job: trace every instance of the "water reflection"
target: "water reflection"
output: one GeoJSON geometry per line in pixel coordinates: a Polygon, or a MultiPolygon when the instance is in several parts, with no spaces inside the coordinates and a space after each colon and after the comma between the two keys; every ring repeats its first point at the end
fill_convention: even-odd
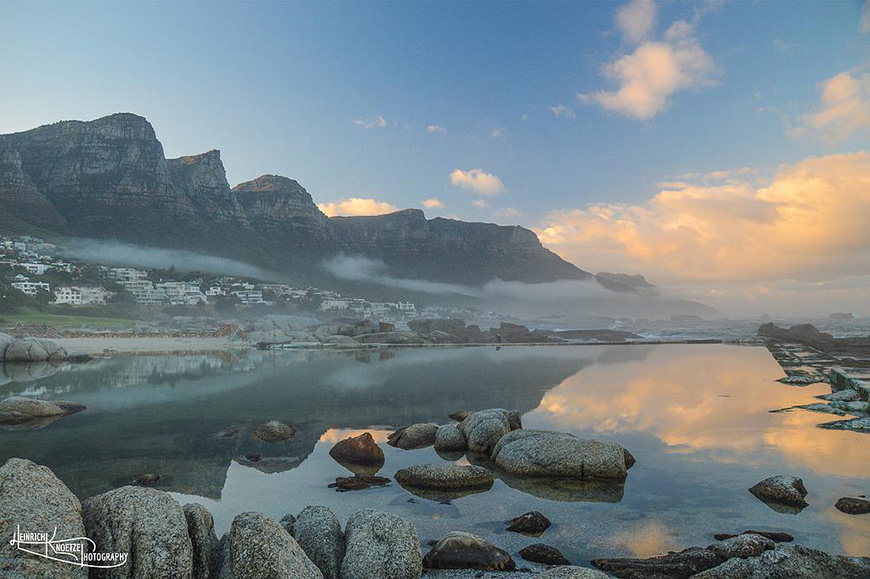
{"type": "Polygon", "coordinates": [[[530,510],[542,510],[554,523],[546,539],[577,563],[596,556],[647,556],[712,541],[712,533],[757,528],[792,532],[801,543],[853,555],[870,555],[870,517],[849,517],[832,508],[837,498],[870,492],[870,450],[866,435],[815,428],[828,416],[802,411],[771,414],[769,410],[811,402],[826,389],[821,385],[797,388],[775,383],[783,373],[765,349],[722,346],[604,346],[571,348],[517,348],[348,353],[322,351],[276,353],[244,352],[222,356],[118,358],[44,369],[21,369],[1,375],[0,396],[20,394],[77,401],[88,406],[87,412],[63,418],[38,431],[0,432],[0,460],[21,455],[51,467],[81,498],[122,485],[148,471],[162,475],[156,487],[173,492],[180,500],[201,502],[214,513],[218,533],[226,530],[236,513],[255,509],[278,517],[311,504],[328,504],[342,520],[363,506],[392,511],[415,521],[422,541],[439,539],[450,530],[475,531],[514,553],[529,542],[504,531],[504,521],[530,510]],[[327,486],[349,472],[327,454],[336,441],[368,431],[382,447],[387,461],[378,474],[390,477],[399,469],[420,463],[481,462],[481,457],[439,456],[431,447],[407,452],[383,444],[390,429],[417,422],[446,423],[449,412],[491,407],[518,408],[527,428],[555,429],[620,442],[638,459],[624,485],[574,484],[515,478],[497,472],[492,490],[463,496],[427,496],[397,484],[341,494],[327,486]],[[745,490],[773,473],[801,475],[809,490],[810,506],[797,516],[779,515],[745,490]],[[274,418],[292,423],[299,433],[284,443],[263,443],[249,434],[255,425],[274,418]]]}

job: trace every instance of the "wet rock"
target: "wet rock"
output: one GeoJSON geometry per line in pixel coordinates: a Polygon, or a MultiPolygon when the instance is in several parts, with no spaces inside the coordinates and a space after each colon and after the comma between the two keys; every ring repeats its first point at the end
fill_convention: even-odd
{"type": "Polygon", "coordinates": [[[551,526],[551,521],[541,513],[537,511],[531,511],[511,520],[511,524],[507,528],[508,531],[516,532],[538,536],[551,526]]]}
{"type": "Polygon", "coordinates": [[[53,362],[65,360],[68,356],[66,350],[51,341],[34,338],[13,338],[11,342],[5,350],[5,362],[28,362],[51,361],[53,362]]]}
{"type": "Polygon", "coordinates": [[[424,423],[413,424],[399,429],[389,435],[387,442],[391,446],[407,450],[422,448],[434,444],[436,434],[438,427],[432,424],[424,423]]]}
{"type": "Polygon", "coordinates": [[[759,556],[745,559],[732,558],[718,566],[695,575],[693,579],[856,579],[870,577],[870,559],[850,558],[830,555],[821,551],[797,545],[779,544],[775,549],[767,551],[759,556]]]}
{"type": "MultiPolygon", "coordinates": [[[[760,535],[778,543],[781,542],[790,542],[794,540],[794,536],[788,533],[783,532],[769,531],[746,530],[741,535],[752,534],[760,535]]],[[[738,534],[719,533],[714,535],[715,540],[721,541],[738,536],[738,534]]]]}
{"type": "Polygon", "coordinates": [[[296,518],[291,514],[286,514],[279,520],[279,524],[292,536],[294,535],[294,529],[296,518]]]}
{"type": "Polygon", "coordinates": [[[575,566],[559,566],[535,575],[535,579],[608,579],[610,576],[598,570],[575,566]]]}
{"type": "Polygon", "coordinates": [[[0,426],[16,428],[35,429],[41,428],[61,417],[85,410],[85,406],[74,402],[64,401],[49,401],[20,396],[11,396],[0,401],[0,426]]]}
{"type": "Polygon", "coordinates": [[[293,526],[293,537],[311,561],[319,568],[325,579],[340,579],[341,563],[344,557],[345,547],[344,533],[338,520],[330,509],[324,506],[309,506],[300,513],[293,526]]]}
{"type": "Polygon", "coordinates": [[[230,426],[224,430],[219,432],[218,435],[219,438],[232,438],[238,435],[240,431],[239,427],[234,426],[230,426]]]}
{"type": "Polygon", "coordinates": [[[383,466],[385,459],[383,450],[377,445],[369,431],[358,436],[347,438],[336,443],[329,451],[330,456],[344,466],[346,465],[353,472],[357,472],[351,467],[358,466],[368,467],[371,471],[366,474],[374,474],[383,466]]]}
{"type": "Polygon", "coordinates": [[[601,570],[619,577],[635,579],[667,577],[677,579],[686,579],[696,574],[721,564],[725,559],[719,554],[703,548],[694,547],[678,552],[646,559],[628,558],[609,558],[595,559],[591,561],[592,565],[601,570]]]}
{"type": "Polygon", "coordinates": [[[626,469],[630,469],[636,464],[636,460],[634,456],[626,449],[622,449],[624,450],[624,457],[625,461],[626,469]]]}
{"type": "Polygon", "coordinates": [[[374,486],[386,486],[391,482],[389,478],[367,475],[356,475],[352,477],[337,477],[335,483],[328,485],[328,488],[335,488],[338,492],[362,490],[370,488],[374,486]]]}
{"type": "Polygon", "coordinates": [[[432,489],[488,489],[494,484],[494,478],[492,473],[483,467],[470,465],[466,466],[454,464],[424,464],[411,467],[397,471],[394,477],[401,485],[432,489]]]}
{"type": "Polygon", "coordinates": [[[435,437],[434,446],[436,451],[449,452],[454,452],[465,451],[467,445],[466,440],[464,435],[455,424],[446,424],[438,427],[435,437]]]}
{"type": "Polygon", "coordinates": [[[516,567],[515,563],[508,553],[477,536],[469,533],[459,532],[451,532],[434,546],[423,559],[423,566],[430,569],[464,569],[468,568],[489,571],[513,571],[516,567]]]}
{"type": "Polygon", "coordinates": [[[500,409],[489,409],[472,413],[458,424],[458,428],[465,436],[468,451],[474,453],[489,454],[500,439],[514,428],[520,429],[519,412],[500,409]]]}
{"type": "Polygon", "coordinates": [[[831,402],[831,406],[836,409],[855,414],[864,414],[868,413],[868,408],[870,408],[870,403],[863,401],[835,401],[831,402]]]}
{"type": "Polygon", "coordinates": [[[870,432],[870,417],[864,417],[848,420],[837,421],[821,424],[819,426],[819,428],[837,430],[846,430],[860,432],[870,432]]]}
{"type": "Polygon", "coordinates": [[[842,497],[835,504],[835,508],[844,513],[854,515],[870,514],[870,501],[860,498],[856,498],[842,497]]]}
{"type": "Polygon", "coordinates": [[[777,505],[791,508],[784,511],[789,512],[795,508],[797,512],[809,505],[803,498],[808,494],[801,478],[796,477],[779,475],[764,479],[749,489],[753,495],[775,510],[777,505]]]}
{"type": "Polygon", "coordinates": [[[627,475],[625,448],[617,444],[588,439],[580,439],[571,434],[566,433],[532,430],[516,430],[507,434],[499,440],[492,452],[491,457],[496,466],[512,474],[539,477],[564,477],[581,479],[590,478],[624,480],[627,475]]]}
{"type": "Polygon", "coordinates": [[[377,512],[372,510],[362,510],[349,517],[345,531],[346,549],[341,568],[341,579],[418,579],[422,573],[422,560],[417,533],[413,525],[395,514],[377,512]]]}
{"type": "Polygon", "coordinates": [[[193,550],[185,516],[180,505],[167,493],[149,488],[133,486],[125,486],[88,499],[83,504],[83,519],[87,534],[102,551],[129,553],[127,565],[101,571],[98,576],[103,578],[150,577],[192,577],[193,550]]]}
{"type": "Polygon", "coordinates": [[[840,401],[844,402],[855,401],[859,399],[858,391],[851,389],[845,389],[845,390],[834,392],[830,394],[820,396],[819,398],[826,400],[833,401],[840,401]]]}
{"type": "Polygon", "coordinates": [[[0,560],[0,574],[14,578],[42,577],[87,579],[87,570],[32,556],[9,544],[19,526],[22,532],[51,532],[57,527],[57,538],[84,537],[86,533],[81,514],[82,508],[78,499],[48,468],[20,458],[10,458],[0,469],[0,560]]]}
{"type": "Polygon", "coordinates": [[[473,413],[473,411],[465,410],[461,410],[453,412],[448,415],[449,418],[455,421],[460,422],[464,420],[473,413]]]}
{"type": "Polygon", "coordinates": [[[570,565],[570,563],[558,549],[542,543],[536,543],[523,548],[519,552],[520,556],[529,561],[547,565],[570,565]]]}
{"type": "Polygon", "coordinates": [[[203,505],[196,503],[189,503],[184,505],[182,509],[186,520],[188,533],[191,541],[193,553],[193,579],[208,579],[216,577],[219,563],[219,543],[215,533],[213,516],[203,505]]]}
{"type": "Polygon", "coordinates": [[[260,513],[249,512],[240,514],[233,520],[229,534],[228,545],[229,553],[224,559],[220,574],[220,579],[322,579],[323,575],[314,563],[310,561],[302,549],[297,543],[276,520],[260,513]]]}
{"type": "Polygon", "coordinates": [[[759,556],[765,551],[773,549],[776,543],[770,539],[756,534],[741,534],[741,535],[723,540],[707,547],[707,549],[718,554],[724,559],[729,559],[735,557],[746,558],[759,556]]]}
{"type": "Polygon", "coordinates": [[[288,423],[276,420],[272,420],[259,425],[254,429],[253,434],[259,439],[266,442],[274,442],[287,440],[293,436],[296,432],[295,428],[288,423]]]}
{"type": "Polygon", "coordinates": [[[161,478],[159,474],[153,473],[148,473],[137,477],[134,479],[132,484],[140,486],[150,486],[156,484],[161,478]]]}

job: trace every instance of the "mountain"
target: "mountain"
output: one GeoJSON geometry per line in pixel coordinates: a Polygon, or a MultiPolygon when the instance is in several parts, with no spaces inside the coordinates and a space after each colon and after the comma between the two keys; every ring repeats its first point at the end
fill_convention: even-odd
{"type": "Polygon", "coordinates": [[[421,211],[409,210],[373,217],[326,217],[298,181],[269,174],[230,188],[218,150],[168,160],[151,124],[143,117],[123,112],[92,121],[64,121],[0,137],[0,200],[8,217],[56,235],[112,239],[163,248],[195,250],[246,261],[300,278],[319,278],[325,275],[320,263],[341,252],[385,262],[392,276],[479,285],[493,279],[540,282],[564,279],[594,279],[588,274],[543,247],[535,234],[527,229],[444,219],[426,219],[421,211]]]}

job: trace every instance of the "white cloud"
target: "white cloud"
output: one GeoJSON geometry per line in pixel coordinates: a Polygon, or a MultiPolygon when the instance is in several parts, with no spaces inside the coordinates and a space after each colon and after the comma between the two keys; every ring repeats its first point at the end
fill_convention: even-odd
{"type": "Polygon", "coordinates": [[[632,0],[630,3],[623,6],[616,12],[616,19],[617,25],[627,39],[635,43],[639,43],[648,37],[655,23],[657,8],[654,0],[632,0]]]}
{"type": "Polygon", "coordinates": [[[617,90],[577,95],[581,102],[596,103],[609,110],[643,120],[651,119],[664,110],[670,103],[670,99],[675,93],[691,88],[712,84],[711,77],[715,70],[712,58],[702,47],[696,36],[694,25],[684,20],[678,20],[669,27],[661,41],[647,40],[637,46],[635,50],[618,58],[604,67],[603,72],[606,77],[620,86],[617,90]]]}
{"type": "Polygon", "coordinates": [[[388,125],[387,121],[381,116],[378,116],[373,118],[367,119],[359,119],[355,120],[355,125],[360,128],[367,130],[382,128],[386,128],[388,125]]]}
{"type": "Polygon", "coordinates": [[[516,218],[522,215],[522,212],[515,208],[509,207],[495,211],[494,215],[498,218],[516,218]]]}
{"type": "Polygon", "coordinates": [[[821,92],[821,105],[818,110],[803,116],[801,125],[788,129],[789,135],[795,137],[811,135],[826,141],[837,142],[844,141],[857,131],[863,129],[870,129],[870,73],[863,73],[855,71],[846,71],[826,80],[819,85],[821,92]]]}
{"type": "Polygon", "coordinates": [[[430,125],[428,126],[427,127],[427,131],[431,134],[442,134],[447,133],[447,129],[444,127],[437,125],[430,125]]]}
{"type": "Polygon", "coordinates": [[[432,209],[437,208],[444,208],[444,203],[434,197],[421,201],[421,203],[424,207],[432,209]]]}
{"type": "Polygon", "coordinates": [[[506,188],[500,178],[493,174],[484,172],[482,169],[477,168],[466,171],[457,169],[450,174],[451,184],[476,193],[480,195],[491,196],[495,196],[501,193],[506,188]]]}
{"type": "Polygon", "coordinates": [[[552,212],[537,232],[545,244],[587,270],[639,271],[662,283],[761,282],[786,279],[827,280],[845,276],[870,274],[870,230],[865,223],[870,212],[870,153],[863,152],[806,159],[794,165],[781,167],[761,188],[751,181],[732,178],[713,184],[675,183],[641,204],[595,204],[584,208],[552,212]]]}
{"type": "Polygon", "coordinates": [[[472,205],[475,207],[480,208],[485,208],[489,205],[488,204],[484,199],[479,198],[472,201],[472,205]]]}
{"type": "Polygon", "coordinates": [[[503,136],[503,134],[501,129],[497,127],[494,127],[491,132],[491,136],[494,138],[498,138],[502,136],[503,136]]]}
{"type": "Polygon", "coordinates": [[[576,115],[572,109],[562,104],[557,105],[548,108],[553,112],[553,114],[557,117],[575,118],[576,115]]]}
{"type": "Polygon", "coordinates": [[[382,202],[371,198],[347,198],[338,202],[324,203],[318,204],[318,208],[325,214],[330,217],[337,216],[350,216],[379,215],[398,211],[398,207],[386,202],[382,202]]]}

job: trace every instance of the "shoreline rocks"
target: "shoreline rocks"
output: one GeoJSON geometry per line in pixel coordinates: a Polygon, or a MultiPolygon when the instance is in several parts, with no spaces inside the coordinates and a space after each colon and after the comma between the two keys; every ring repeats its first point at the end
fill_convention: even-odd
{"type": "Polygon", "coordinates": [[[215,533],[213,516],[203,505],[196,503],[188,503],[183,506],[182,510],[186,519],[188,534],[191,540],[193,557],[192,563],[193,579],[208,579],[215,577],[219,563],[219,542],[215,533]]]}
{"type": "Polygon", "coordinates": [[[388,435],[387,444],[391,446],[406,450],[411,450],[426,447],[434,444],[436,435],[438,428],[436,425],[427,423],[418,423],[412,425],[400,428],[388,435]]]}
{"type": "Polygon", "coordinates": [[[551,526],[550,520],[541,513],[537,511],[531,511],[513,519],[509,522],[512,523],[507,527],[507,531],[517,532],[530,535],[539,536],[551,526]]]}
{"type": "Polygon", "coordinates": [[[525,547],[519,551],[520,556],[527,561],[548,565],[570,565],[570,561],[557,549],[548,545],[541,543],[537,543],[525,547]]]}
{"type": "Polygon", "coordinates": [[[603,479],[624,480],[627,476],[627,457],[631,457],[623,447],[615,443],[580,438],[568,433],[534,430],[515,430],[502,437],[494,447],[491,457],[497,467],[512,474],[536,477],[560,477],[582,479],[603,479]]]}
{"type": "Polygon", "coordinates": [[[260,424],[254,428],[253,433],[255,437],[265,442],[277,442],[287,440],[296,434],[296,429],[288,423],[276,420],[272,420],[260,424]]]}
{"type": "Polygon", "coordinates": [[[457,425],[458,430],[463,434],[466,440],[468,452],[488,455],[503,436],[514,430],[522,429],[521,414],[517,411],[510,411],[503,409],[488,409],[472,413],[457,425]]]}
{"type": "Polygon", "coordinates": [[[248,512],[237,515],[233,521],[225,543],[226,555],[219,575],[219,579],[323,579],[323,575],[298,544],[276,520],[260,513],[248,512]]]}
{"type": "Polygon", "coordinates": [[[13,363],[48,362],[61,362],[68,358],[67,351],[52,341],[32,337],[12,338],[3,333],[0,337],[0,362],[13,363]]]}
{"type": "Polygon", "coordinates": [[[345,553],[345,537],[339,521],[328,507],[322,506],[309,506],[301,511],[292,526],[292,535],[307,556],[317,567],[325,579],[340,579],[341,566],[345,553]]]}
{"type": "Polygon", "coordinates": [[[753,495],[773,509],[779,512],[796,513],[809,505],[804,499],[808,492],[802,480],[798,477],[778,475],[764,479],[749,489],[753,495]]]}
{"type": "Polygon", "coordinates": [[[458,428],[456,424],[448,424],[437,427],[435,438],[434,445],[435,451],[448,452],[456,452],[465,451],[467,444],[465,437],[462,431],[458,428]]]}
{"type": "Polygon", "coordinates": [[[846,514],[853,515],[859,515],[870,514],[870,501],[862,498],[841,497],[834,505],[836,509],[846,514]]]}
{"type": "Polygon", "coordinates": [[[357,512],[348,519],[345,529],[345,555],[341,567],[341,579],[418,579],[422,573],[422,556],[415,527],[405,519],[390,513],[383,513],[372,510],[363,510],[357,512]]]}
{"type": "Polygon", "coordinates": [[[0,401],[0,426],[9,427],[16,429],[38,429],[46,426],[58,418],[86,410],[84,405],[68,401],[49,401],[21,396],[11,396],[0,401]]]}
{"type": "Polygon", "coordinates": [[[394,476],[395,480],[402,485],[426,489],[441,489],[452,490],[475,489],[490,489],[495,481],[492,473],[483,467],[471,465],[441,464],[436,465],[425,464],[411,467],[397,471],[394,476]]]}
{"type": "Polygon", "coordinates": [[[337,462],[357,474],[376,474],[384,464],[385,458],[383,451],[375,441],[369,432],[365,432],[357,437],[349,437],[338,442],[330,449],[329,454],[337,462]]]}
{"type": "Polygon", "coordinates": [[[497,547],[478,536],[469,533],[454,531],[436,543],[423,559],[423,567],[430,569],[473,569],[485,571],[512,571],[516,569],[516,565],[509,553],[497,547]]]}

